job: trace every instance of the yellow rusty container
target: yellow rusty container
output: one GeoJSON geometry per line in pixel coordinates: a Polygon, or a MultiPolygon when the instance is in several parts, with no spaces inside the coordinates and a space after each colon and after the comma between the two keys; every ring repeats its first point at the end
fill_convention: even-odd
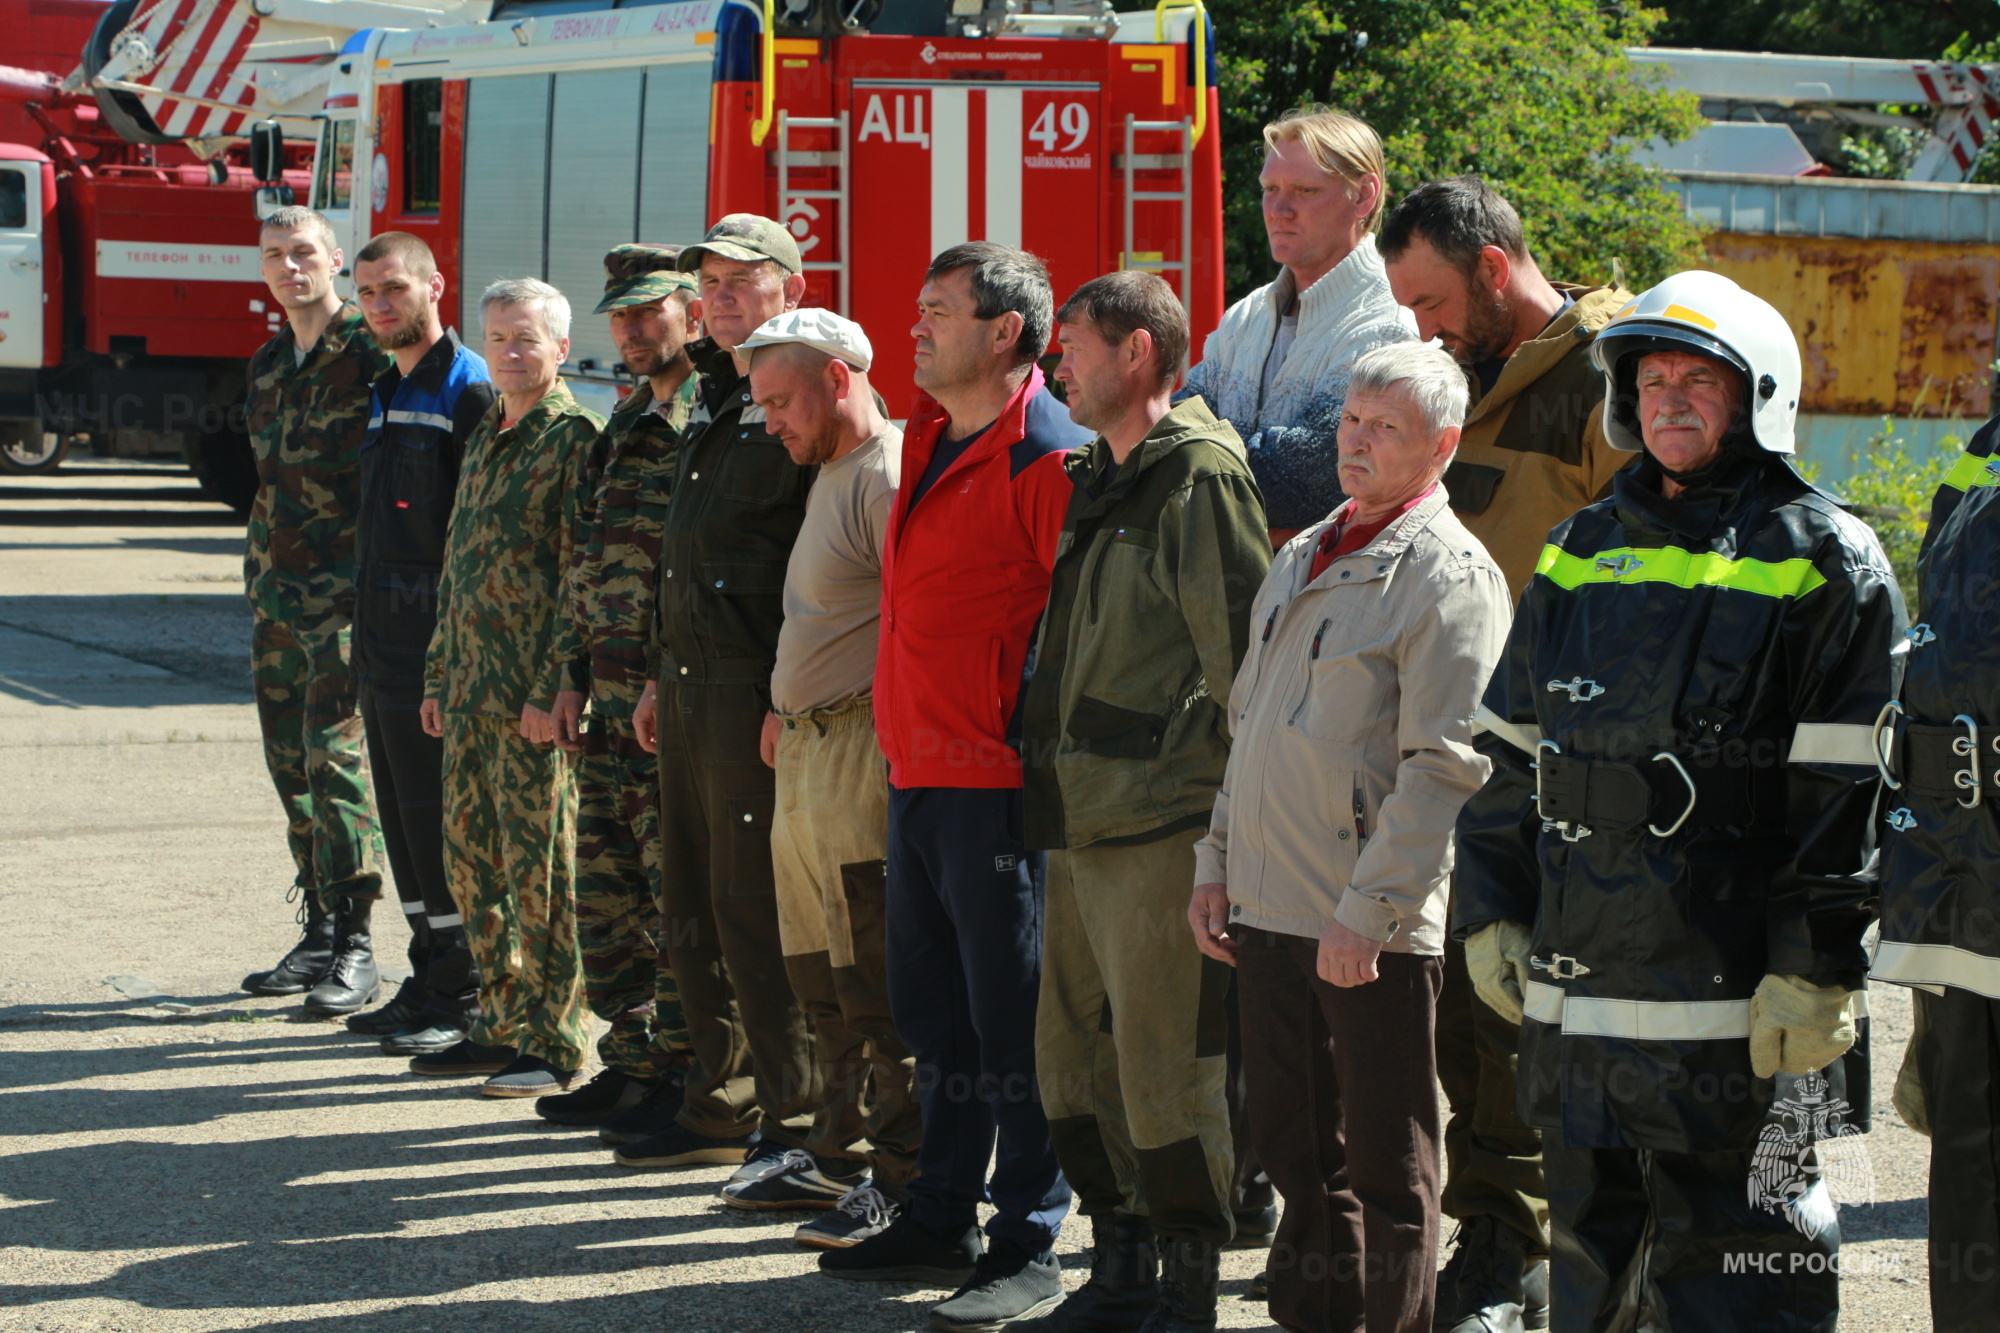
{"type": "Polygon", "coordinates": [[[1705,237],[1710,266],[1771,302],[1787,317],[1800,340],[1804,366],[1802,413],[1984,418],[1990,409],[1997,318],[2000,314],[2000,245],[1717,231],[1705,237]]]}

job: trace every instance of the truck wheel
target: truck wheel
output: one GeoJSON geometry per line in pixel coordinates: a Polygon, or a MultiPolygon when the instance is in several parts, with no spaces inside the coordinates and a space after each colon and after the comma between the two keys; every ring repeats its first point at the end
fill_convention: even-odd
{"type": "Polygon", "coordinates": [[[227,505],[240,515],[247,516],[257,495],[258,479],[248,434],[224,429],[195,435],[186,450],[189,467],[207,498],[227,505]]]}
{"type": "Polygon", "coordinates": [[[0,473],[15,475],[42,475],[55,472],[68,453],[69,441],[66,436],[42,430],[39,421],[0,423],[0,473]]]}

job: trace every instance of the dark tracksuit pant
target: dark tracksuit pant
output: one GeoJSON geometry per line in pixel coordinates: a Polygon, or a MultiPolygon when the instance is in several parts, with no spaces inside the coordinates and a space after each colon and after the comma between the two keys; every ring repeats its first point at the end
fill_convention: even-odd
{"type": "Polygon", "coordinates": [[[1924,997],[1929,1017],[1920,1058],[1930,1123],[1932,1147],[1929,1202],[1930,1302],[1937,1333],[1995,1333],[2000,1330],[2000,1001],[1957,987],[1948,987],[1942,997],[1924,997]]]}
{"type": "Polygon", "coordinates": [[[923,1134],[912,1192],[912,1218],[936,1232],[956,1235],[975,1223],[977,1206],[989,1197],[998,1211],[987,1225],[988,1235],[1038,1252],[1050,1248],[1072,1197],[1056,1161],[1035,1078],[1034,1049],[1041,952],[1044,857],[1025,850],[1019,789],[891,788],[887,863],[889,992],[895,1025],[915,1061],[923,1134]]]}
{"type": "Polygon", "coordinates": [[[1461,1222],[1480,1216],[1492,1216],[1527,1238],[1530,1257],[1546,1256],[1548,1249],[1546,1202],[1539,1133],[1522,1120],[1517,1104],[1517,1051],[1521,1029],[1478,998],[1469,975],[1462,941],[1447,937],[1443,965],[1443,988],[1438,1005],[1435,1045],[1438,1076],[1450,1111],[1444,1132],[1447,1171],[1441,1203],[1443,1213],[1461,1222]]]}
{"type": "Polygon", "coordinates": [[[802,1148],[820,1096],[807,1025],[790,987],[781,946],[771,850],[776,775],[761,761],[759,741],[766,706],[762,692],[751,684],[682,684],[662,678],[656,698],[659,746],[663,950],[676,980],[695,1060],[686,1077],[679,1123],[694,1134],[733,1138],[755,1132],[788,1148],[802,1148]]]}
{"type": "Polygon", "coordinates": [[[445,869],[443,823],[443,740],[425,734],[420,719],[422,685],[400,688],[362,683],[359,700],[384,841],[402,909],[413,933],[408,955],[414,974],[423,980],[439,1008],[465,1010],[476,1002],[477,981],[460,914],[449,892],[445,869]]]}
{"type": "Polygon", "coordinates": [[[1258,929],[1231,928],[1239,943],[1237,967],[1254,1146],[1285,1204],[1269,1262],[1271,1317],[1292,1333],[1425,1333],[1431,1326],[1438,1219],[1438,1118],[1430,1042],[1442,963],[1435,957],[1385,952],[1377,956],[1378,980],[1350,988],[1337,988],[1317,977],[1317,940],[1258,929]]]}

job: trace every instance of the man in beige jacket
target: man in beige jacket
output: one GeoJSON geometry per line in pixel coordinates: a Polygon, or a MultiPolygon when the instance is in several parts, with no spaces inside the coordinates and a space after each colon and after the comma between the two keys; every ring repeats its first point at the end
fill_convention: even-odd
{"type": "Polygon", "coordinates": [[[1339,435],[1341,485],[1350,500],[1281,550],[1251,609],[1251,646],[1236,677],[1229,708],[1235,742],[1207,836],[1199,845],[1190,923],[1204,953],[1238,966],[1252,1143],[1286,1203],[1270,1262],[1271,1315],[1285,1329],[1419,1333],[1432,1323],[1431,1265],[1438,1233],[1438,1124],[1432,1046],[1456,811],[1484,780],[1490,764],[1472,748],[1472,716],[1507,635],[1512,606],[1502,571],[1450,511],[1439,481],[1456,448],[1469,390],[1448,352],[1412,342],[1374,350],[1356,361],[1339,435]]]}

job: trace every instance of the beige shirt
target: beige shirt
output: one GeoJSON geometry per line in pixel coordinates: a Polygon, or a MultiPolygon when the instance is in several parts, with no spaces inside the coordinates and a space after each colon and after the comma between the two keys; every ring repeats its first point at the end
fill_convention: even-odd
{"type": "Polygon", "coordinates": [[[882,430],[845,457],[822,465],[808,497],[805,516],[789,559],[783,594],[784,615],[771,682],[772,707],[778,714],[798,714],[839,705],[871,692],[875,668],[880,614],[882,553],[889,517],[899,486],[902,431],[886,422],[882,430]]]}

